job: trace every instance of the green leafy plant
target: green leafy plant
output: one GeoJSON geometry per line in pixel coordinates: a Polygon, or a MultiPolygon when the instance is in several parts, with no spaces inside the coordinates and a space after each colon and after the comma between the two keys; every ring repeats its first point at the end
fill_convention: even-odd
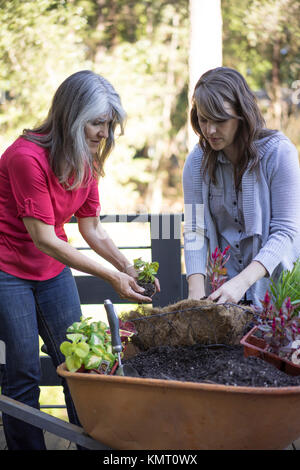
{"type": "MultiPolygon", "coordinates": [[[[67,369],[72,372],[80,370],[85,371],[89,371],[94,370],[100,373],[108,373],[113,367],[117,359],[117,355],[113,353],[112,348],[110,331],[105,323],[101,321],[95,322],[91,322],[91,317],[87,318],[81,317],[81,322],[75,322],[68,328],[66,337],[70,341],[64,341],[60,346],[60,351],[64,354],[67,369]]],[[[136,332],[130,322],[123,323],[119,320],[120,326],[120,336],[124,347],[130,338],[136,332]]]]}
{"type": "Polygon", "coordinates": [[[140,258],[134,259],[134,267],[138,274],[138,280],[142,282],[148,282],[153,283],[155,279],[155,275],[157,274],[159,266],[159,262],[147,262],[143,261],[140,256],[140,258]]]}
{"type": "Polygon", "coordinates": [[[66,361],[66,365],[69,371],[73,372],[79,369],[82,365],[83,361],[87,355],[89,351],[89,345],[82,340],[82,334],[76,335],[67,335],[71,342],[67,341],[63,342],[60,347],[61,352],[65,355],[66,361]]]}
{"type": "Polygon", "coordinates": [[[287,270],[283,270],[280,275],[277,281],[271,278],[270,283],[270,289],[273,303],[278,310],[280,309],[286,299],[289,298],[292,306],[299,304],[293,311],[293,315],[296,315],[300,310],[300,257],[294,263],[293,267],[291,271],[287,270]]]}

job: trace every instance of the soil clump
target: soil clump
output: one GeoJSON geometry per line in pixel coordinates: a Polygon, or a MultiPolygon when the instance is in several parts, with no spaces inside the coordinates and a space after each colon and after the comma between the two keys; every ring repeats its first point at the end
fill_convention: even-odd
{"type": "Polygon", "coordinates": [[[141,281],[137,281],[138,285],[146,290],[143,293],[144,296],[152,297],[155,293],[156,290],[155,285],[154,283],[141,281]]]}
{"type": "Polygon", "coordinates": [[[151,347],[164,345],[173,346],[184,346],[196,344],[209,344],[213,343],[234,344],[238,344],[245,331],[246,326],[250,323],[253,316],[253,309],[247,306],[228,304],[217,304],[210,300],[184,300],[162,308],[158,307],[153,308],[145,306],[124,314],[124,320],[133,322],[138,334],[132,338],[132,342],[142,350],[146,350],[151,347]]]}

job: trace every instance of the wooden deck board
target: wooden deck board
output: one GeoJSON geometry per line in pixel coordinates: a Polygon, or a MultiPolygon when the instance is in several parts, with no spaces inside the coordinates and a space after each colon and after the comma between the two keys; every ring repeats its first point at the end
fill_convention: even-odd
{"type": "MultiPolygon", "coordinates": [[[[59,437],[53,434],[48,432],[44,432],[47,450],[76,450],[76,445],[65,439],[59,437]]],[[[0,414],[0,451],[3,450],[7,450],[6,442],[3,427],[1,416],[1,412],[0,414]]]]}
{"type": "MultiPolygon", "coordinates": [[[[68,441],[50,433],[46,432],[45,433],[45,441],[47,449],[48,450],[76,450],[76,446],[75,444],[68,441]]],[[[0,429],[0,451],[5,450],[7,451],[5,438],[2,426],[0,429]]]]}
{"type": "MultiPolygon", "coordinates": [[[[80,443],[84,448],[100,450],[107,447],[91,438],[84,432],[82,428],[75,426],[57,418],[52,417],[38,410],[32,409],[32,416],[30,407],[20,404],[19,411],[24,409],[23,417],[21,413],[20,419],[24,418],[24,421],[36,425],[42,429],[44,433],[46,446],[47,450],[76,450],[76,446],[75,442],[80,443]],[[73,438],[74,442],[69,440],[73,438]],[[30,418],[29,415],[29,411],[30,409],[30,418]]],[[[5,438],[2,419],[2,414],[0,411],[0,450],[7,450],[6,440],[5,438]]],[[[2,398],[2,407],[4,403],[7,408],[3,408],[10,414],[11,410],[11,405],[5,397],[5,402],[2,398]]],[[[13,413],[15,416],[15,409],[13,413]]]]}

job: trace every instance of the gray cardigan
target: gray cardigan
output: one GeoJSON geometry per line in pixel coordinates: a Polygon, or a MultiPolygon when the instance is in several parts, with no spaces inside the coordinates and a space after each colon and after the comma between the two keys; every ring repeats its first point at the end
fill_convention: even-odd
{"type": "MultiPolygon", "coordinates": [[[[258,172],[246,170],[242,179],[242,204],[246,236],[252,238],[252,259],[260,262],[266,268],[268,275],[277,278],[282,269],[291,269],[295,260],[300,256],[300,170],[297,150],[287,137],[278,132],[256,142],[259,154],[259,165],[258,172]]],[[[185,212],[184,238],[185,244],[185,260],[187,277],[195,273],[206,274],[207,257],[218,245],[218,235],[209,207],[209,183],[203,177],[201,166],[203,153],[198,143],[189,155],[184,166],[183,177],[185,212]]],[[[255,283],[249,290],[247,294],[254,304],[259,305],[269,284],[268,278],[264,278],[255,283]]]]}

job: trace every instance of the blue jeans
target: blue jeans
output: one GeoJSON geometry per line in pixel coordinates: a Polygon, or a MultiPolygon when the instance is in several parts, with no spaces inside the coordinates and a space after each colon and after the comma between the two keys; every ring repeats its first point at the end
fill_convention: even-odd
{"type": "MultiPolygon", "coordinates": [[[[80,302],[76,285],[70,269],[66,267],[57,277],[44,281],[34,281],[21,279],[0,270],[0,339],[5,342],[6,354],[6,360],[2,385],[2,394],[35,408],[39,408],[39,385],[41,374],[39,354],[39,334],[44,342],[56,368],[65,359],[59,349],[60,345],[66,338],[66,330],[75,321],[79,321],[81,314],[80,302]]],[[[3,413],[4,432],[9,450],[41,450],[46,449],[42,430],[3,413]]],[[[62,380],[69,419],[71,423],[80,425],[68,388],[64,380],[62,380]]]]}

